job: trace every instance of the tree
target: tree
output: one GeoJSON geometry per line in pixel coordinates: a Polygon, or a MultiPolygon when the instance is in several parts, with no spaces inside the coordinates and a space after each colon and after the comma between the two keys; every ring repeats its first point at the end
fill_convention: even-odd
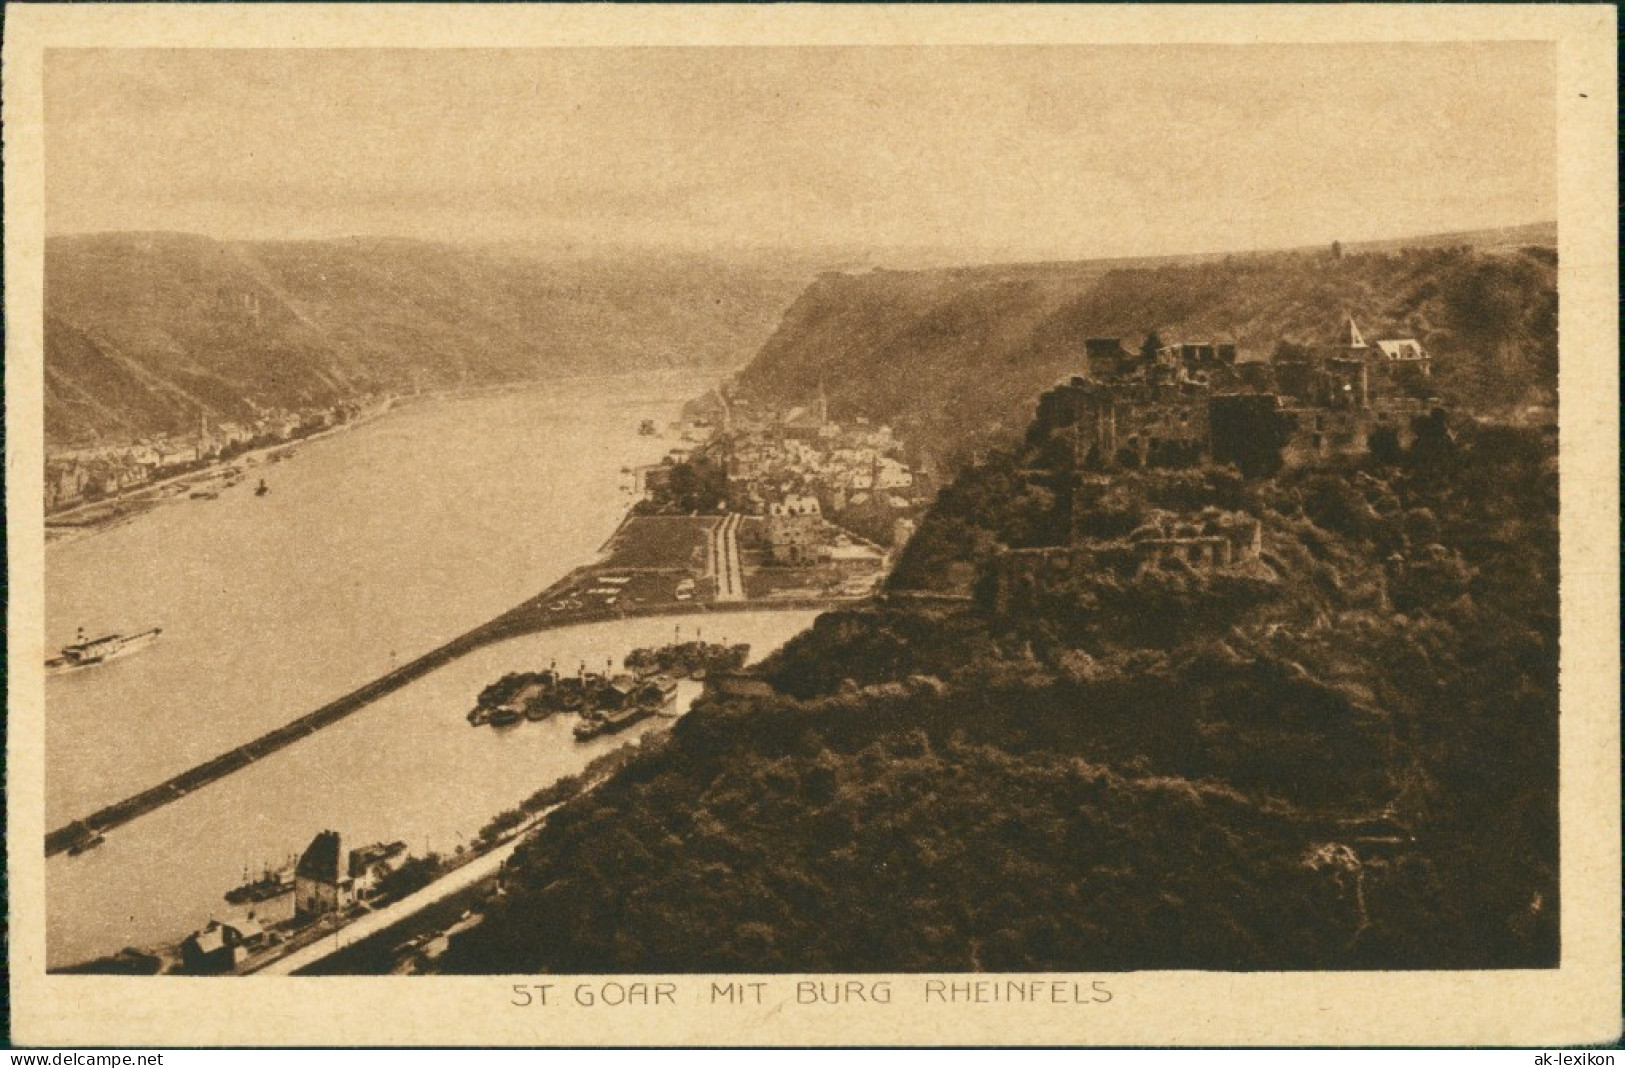
{"type": "Polygon", "coordinates": [[[726,469],[703,454],[688,461],[680,462],[671,466],[667,480],[656,492],[654,510],[668,509],[684,513],[714,513],[722,507],[727,494],[727,478],[726,469]]]}
{"type": "Polygon", "coordinates": [[[1210,430],[1214,460],[1220,463],[1234,462],[1245,477],[1254,478],[1272,475],[1282,467],[1282,449],[1291,438],[1291,417],[1280,411],[1275,397],[1267,395],[1243,395],[1215,398],[1210,408],[1210,430]]]}
{"type": "Polygon", "coordinates": [[[392,899],[399,899],[424,887],[434,880],[440,871],[441,859],[437,854],[431,853],[424,857],[410,856],[399,867],[383,876],[378,883],[379,895],[392,899]]]}
{"type": "Polygon", "coordinates": [[[1396,464],[1401,460],[1402,454],[1398,432],[1391,426],[1378,426],[1372,430],[1368,437],[1368,446],[1372,459],[1379,464],[1390,465],[1396,464]]]}

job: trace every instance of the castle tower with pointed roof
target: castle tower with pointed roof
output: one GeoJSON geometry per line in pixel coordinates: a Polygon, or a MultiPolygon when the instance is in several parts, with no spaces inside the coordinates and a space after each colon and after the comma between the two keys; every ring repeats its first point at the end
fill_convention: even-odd
{"type": "Polygon", "coordinates": [[[355,881],[348,871],[339,832],[325,829],[316,835],[299,860],[295,870],[295,907],[298,912],[313,915],[346,909],[355,902],[355,881]]]}

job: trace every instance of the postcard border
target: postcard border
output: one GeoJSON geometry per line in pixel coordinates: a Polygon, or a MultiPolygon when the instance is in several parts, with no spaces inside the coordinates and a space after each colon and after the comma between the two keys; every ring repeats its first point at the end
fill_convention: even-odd
{"type": "MultiPolygon", "coordinates": [[[[1346,1045],[1541,1045],[1609,1041],[1618,1036],[1620,1003],[1618,581],[1617,234],[1615,9],[1603,6],[1175,6],[1039,7],[552,5],[501,7],[322,5],[98,6],[8,5],[4,48],[6,337],[9,613],[8,845],[14,1042],[34,1046],[779,1044],[1346,1045]],[[658,45],[1262,43],[1513,40],[1554,40],[1558,51],[1562,544],[1562,794],[1563,966],[1549,971],[1242,974],[1153,971],[1080,977],[1110,981],[1112,1002],[1082,1006],[889,1004],[637,1007],[514,1006],[511,979],[452,977],[390,979],[122,978],[44,975],[43,761],[42,480],[42,62],[52,47],[529,47],[658,45]]],[[[896,990],[916,991],[928,976],[892,976],[896,990]]],[[[712,977],[682,976],[671,980],[698,991],[712,977]]],[[[784,992],[800,977],[761,976],[784,992]]],[[[565,992],[576,980],[546,977],[565,992]]]]}

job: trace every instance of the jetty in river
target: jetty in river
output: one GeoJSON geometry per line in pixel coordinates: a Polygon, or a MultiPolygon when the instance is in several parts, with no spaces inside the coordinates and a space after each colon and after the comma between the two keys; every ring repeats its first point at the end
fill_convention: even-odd
{"type": "Polygon", "coordinates": [[[575,570],[537,596],[303,716],[145,790],[46,833],[46,856],[92,848],[106,832],[188,795],[357,712],[385,696],[482,647],[511,638],[547,630],[647,616],[828,609],[866,604],[869,594],[854,595],[849,586],[836,592],[776,589],[761,598],[721,599],[711,592],[718,588],[716,562],[735,550],[718,542],[732,536],[733,528],[720,517],[629,517],[606,544],[606,555],[596,563],[575,570]],[[673,521],[693,528],[690,542],[673,536],[673,521]],[[652,550],[655,543],[679,549],[669,554],[652,550]]]}

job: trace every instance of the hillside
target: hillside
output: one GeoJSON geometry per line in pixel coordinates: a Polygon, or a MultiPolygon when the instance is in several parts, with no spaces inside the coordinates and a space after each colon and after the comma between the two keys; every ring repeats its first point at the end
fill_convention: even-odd
{"type": "Polygon", "coordinates": [[[812,272],[793,262],[757,257],[745,262],[631,251],[601,258],[563,258],[520,249],[465,247],[389,239],[295,242],[226,242],[179,234],[102,234],[49,239],[45,262],[45,415],[51,442],[195,429],[201,413],[215,420],[244,418],[258,408],[321,406],[372,391],[464,386],[659,367],[732,368],[750,357],[812,272]]]}
{"type": "Polygon", "coordinates": [[[1033,396],[1062,376],[1080,370],[1084,338],[1119,335],[1133,345],[1151,331],[1164,339],[1235,339],[1244,359],[1267,359],[1280,341],[1299,344],[1329,341],[1352,314],[1370,337],[1407,336],[1419,338],[1437,359],[1439,394],[1452,407],[1493,408],[1556,395],[1556,260],[1546,227],[1415,240],[1405,249],[1289,252],[1230,257],[1194,257],[1176,262],[1103,261],[930,271],[824,275],[799,298],[738,381],[745,393],[778,402],[803,403],[824,383],[835,419],[861,415],[900,426],[908,438],[946,453],[987,438],[1007,437],[1024,427],[1033,396]],[[1507,241],[1524,238],[1536,243],[1509,247],[1507,241]]]}
{"type": "Polygon", "coordinates": [[[1540,431],[1466,424],[1393,456],[1251,480],[1223,469],[1123,471],[1070,501],[1071,472],[1039,438],[963,470],[927,516],[891,580],[895,597],[869,609],[829,613],[739,682],[714,683],[689,713],[602,788],[563,808],[510,862],[505,895],[442,961],[445,971],[487,973],[1062,971],[1168,968],[1256,970],[1552,967],[1558,961],[1557,754],[1558,547],[1555,440],[1540,431]],[[1234,566],[1202,567],[1175,556],[1138,568],[1111,563],[1112,548],[1084,567],[1039,565],[1022,581],[1001,579],[1014,547],[1047,553],[1072,530],[1122,549],[1181,524],[1181,516],[1260,529],[1256,555],[1234,566]],[[921,590],[974,595],[962,602],[905,596],[921,590]]]}

